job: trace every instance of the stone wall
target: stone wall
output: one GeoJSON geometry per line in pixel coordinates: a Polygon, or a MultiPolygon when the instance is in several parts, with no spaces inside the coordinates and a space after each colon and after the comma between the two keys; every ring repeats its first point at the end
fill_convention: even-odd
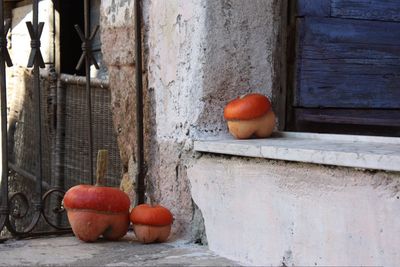
{"type": "Polygon", "coordinates": [[[100,14],[101,36],[103,59],[108,69],[109,82],[110,86],[114,127],[117,132],[117,139],[120,150],[120,154],[124,170],[123,180],[121,186],[134,200],[134,180],[135,172],[134,168],[135,156],[135,145],[136,141],[135,136],[136,131],[135,126],[135,65],[134,50],[135,44],[134,19],[133,15],[134,9],[134,0],[117,1],[106,0],[101,2],[100,14]]]}
{"type": "MultiPolygon", "coordinates": [[[[285,18],[282,9],[285,1],[271,0],[143,0],[144,22],[143,30],[145,93],[145,152],[148,171],[146,179],[148,195],[157,202],[171,209],[175,217],[173,235],[205,244],[207,235],[209,247],[218,253],[249,265],[394,265],[400,260],[397,251],[400,230],[397,224],[399,182],[397,173],[376,172],[325,166],[223,156],[201,156],[193,152],[193,140],[219,137],[228,133],[222,114],[225,103],[239,95],[250,92],[260,92],[270,96],[278,117],[284,108],[281,84],[282,54],[285,45],[281,41],[281,27],[285,18]]],[[[120,150],[126,172],[121,185],[134,196],[132,188],[135,171],[135,142],[134,115],[135,107],[134,60],[133,1],[110,1],[102,1],[102,36],[104,57],[109,67],[111,88],[113,93],[114,123],[119,135],[120,150]]]]}
{"type": "MultiPolygon", "coordinates": [[[[156,1],[143,1],[144,18],[145,80],[145,93],[146,161],[148,165],[147,186],[148,192],[155,200],[171,209],[175,216],[173,232],[182,236],[199,235],[196,229],[201,229],[201,218],[192,201],[189,182],[187,178],[187,168],[195,159],[191,144],[194,139],[210,136],[218,136],[227,132],[222,113],[224,105],[231,99],[248,92],[261,92],[272,97],[278,86],[280,15],[280,0],[255,0],[250,2],[238,0],[193,0],[189,1],[169,0],[156,1]]],[[[134,56],[133,1],[107,1],[102,1],[102,38],[104,58],[109,70],[113,99],[114,121],[126,174],[123,181],[124,188],[129,186],[134,178],[135,111],[134,56]]]]}
{"type": "Polygon", "coordinates": [[[176,232],[198,236],[197,230],[201,229],[201,223],[191,200],[190,184],[187,178],[187,168],[195,159],[192,150],[192,140],[208,136],[217,136],[227,132],[226,126],[222,116],[223,108],[227,101],[243,93],[256,91],[271,95],[274,84],[274,54],[276,47],[278,33],[272,26],[277,20],[276,1],[253,1],[251,5],[243,1],[164,1],[150,1],[148,8],[149,24],[147,44],[148,48],[148,89],[153,95],[151,99],[152,112],[153,142],[149,151],[150,169],[148,181],[151,185],[151,191],[158,200],[171,208],[176,217],[175,226],[176,232]]]}
{"type": "Polygon", "coordinates": [[[252,5],[245,1],[176,1],[162,0],[148,2],[148,28],[146,32],[148,83],[148,104],[151,108],[148,124],[151,129],[151,139],[148,154],[149,174],[147,178],[150,192],[156,200],[172,209],[175,216],[175,232],[199,237],[201,229],[201,218],[192,202],[190,186],[187,176],[187,168],[196,160],[192,150],[192,141],[199,138],[222,135],[228,132],[223,117],[223,108],[229,100],[247,92],[261,92],[271,96],[277,82],[276,69],[276,55],[279,29],[272,26],[279,23],[279,1],[252,1],[252,5]]]}

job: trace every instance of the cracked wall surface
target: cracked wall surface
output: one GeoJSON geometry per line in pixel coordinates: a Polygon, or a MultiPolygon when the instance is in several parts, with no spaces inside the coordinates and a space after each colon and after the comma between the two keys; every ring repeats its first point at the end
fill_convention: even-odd
{"type": "Polygon", "coordinates": [[[191,199],[190,184],[187,177],[187,169],[196,159],[191,147],[194,139],[215,136],[227,133],[226,124],[222,116],[224,107],[228,101],[244,93],[251,92],[261,92],[272,97],[277,78],[275,74],[280,21],[278,1],[254,1],[250,4],[245,1],[175,1],[161,0],[148,2],[148,27],[146,43],[148,47],[147,69],[148,73],[148,89],[153,95],[151,99],[153,132],[150,151],[148,182],[152,193],[156,199],[170,207],[177,218],[175,227],[176,233],[189,234],[194,232],[189,229],[199,229],[202,224],[194,223],[193,218],[197,218],[191,199]]]}
{"type": "Polygon", "coordinates": [[[134,1],[128,0],[118,1],[112,0],[103,0],[101,3],[100,14],[101,36],[103,59],[108,69],[111,94],[111,104],[113,115],[114,128],[117,133],[117,139],[124,173],[121,179],[121,188],[128,193],[131,199],[135,198],[134,188],[135,164],[135,145],[136,141],[135,114],[136,105],[135,92],[135,65],[134,50],[135,44],[134,19],[133,15],[134,9],[134,1]]]}
{"type": "MultiPolygon", "coordinates": [[[[201,156],[193,151],[193,139],[212,138],[228,134],[222,112],[226,103],[237,96],[250,92],[261,92],[271,97],[274,109],[279,110],[278,102],[285,103],[281,98],[281,63],[283,46],[281,42],[282,0],[143,0],[143,24],[145,119],[145,150],[147,169],[147,192],[154,200],[170,209],[174,215],[173,235],[201,243],[208,243],[212,250],[247,264],[274,265],[392,265],[400,260],[397,251],[399,230],[397,221],[398,207],[398,174],[357,170],[349,168],[326,167],[312,164],[299,164],[276,161],[219,156],[201,156]]],[[[118,140],[125,170],[122,186],[133,197],[133,179],[135,175],[135,110],[133,1],[103,0],[102,5],[102,49],[110,74],[115,127],[118,132],[118,140]]]]}
{"type": "MultiPolygon", "coordinates": [[[[173,234],[201,240],[202,219],[192,201],[190,185],[187,175],[187,169],[197,158],[192,149],[194,139],[227,134],[227,128],[222,115],[224,107],[228,101],[242,94],[250,92],[261,92],[273,98],[278,85],[279,39],[280,15],[280,5],[278,0],[254,0],[250,2],[238,0],[193,0],[187,1],[169,0],[143,1],[144,22],[143,31],[145,93],[145,150],[148,172],[146,177],[148,193],[155,201],[171,209],[175,217],[173,234]]],[[[122,186],[126,188],[134,180],[135,142],[135,127],[134,36],[133,1],[108,1],[102,1],[102,49],[109,72],[115,130],[118,132],[118,141],[125,170],[122,186]]]]}

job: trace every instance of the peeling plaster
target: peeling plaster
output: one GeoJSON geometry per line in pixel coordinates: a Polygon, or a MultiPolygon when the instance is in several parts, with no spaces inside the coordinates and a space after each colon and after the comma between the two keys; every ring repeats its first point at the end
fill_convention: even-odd
{"type": "Polygon", "coordinates": [[[104,23],[110,26],[115,27],[120,27],[125,26],[128,20],[133,20],[134,4],[134,0],[101,0],[101,4],[105,12],[104,13],[103,19],[105,19],[104,23]]]}
{"type": "MultiPolygon", "coordinates": [[[[277,0],[254,0],[250,2],[237,0],[226,1],[186,0],[158,0],[156,1],[143,1],[144,21],[143,31],[144,37],[143,43],[145,54],[145,93],[146,161],[148,165],[147,186],[149,192],[156,201],[171,209],[176,218],[172,232],[177,235],[190,236],[194,228],[201,228],[202,221],[195,222],[194,212],[196,208],[192,203],[190,187],[186,171],[196,157],[192,149],[194,139],[228,133],[222,114],[222,109],[228,101],[246,92],[262,92],[270,96],[279,88],[274,88],[276,76],[275,67],[277,54],[274,54],[278,43],[279,5],[277,0]]],[[[125,18],[123,6],[133,10],[133,3],[129,1],[102,1],[102,36],[104,59],[109,68],[114,118],[114,123],[119,132],[118,140],[125,169],[129,174],[129,160],[134,160],[134,116],[134,81],[133,41],[133,20],[125,18]]]]}

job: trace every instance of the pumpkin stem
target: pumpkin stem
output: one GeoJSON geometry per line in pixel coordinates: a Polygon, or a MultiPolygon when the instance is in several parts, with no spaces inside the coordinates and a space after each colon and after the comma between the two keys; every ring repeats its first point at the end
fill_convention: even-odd
{"type": "Polygon", "coordinates": [[[98,151],[97,160],[96,179],[96,186],[100,186],[104,185],[104,179],[107,168],[108,158],[108,151],[106,150],[100,150],[98,151]]]}
{"type": "Polygon", "coordinates": [[[146,192],[145,195],[149,201],[149,205],[152,207],[155,206],[154,203],[154,199],[152,195],[146,192]]]}

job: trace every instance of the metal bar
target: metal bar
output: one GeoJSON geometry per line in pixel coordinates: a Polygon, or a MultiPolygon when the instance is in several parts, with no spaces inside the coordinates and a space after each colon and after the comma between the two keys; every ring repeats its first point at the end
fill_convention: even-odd
{"type": "MultiPolygon", "coordinates": [[[[58,79],[56,88],[57,92],[56,105],[56,129],[55,152],[54,150],[55,158],[55,170],[54,175],[55,179],[55,183],[58,188],[62,188],[64,190],[65,186],[64,179],[64,175],[65,167],[64,169],[65,151],[65,140],[66,118],[66,109],[65,105],[66,101],[66,91],[61,81],[58,79]]],[[[57,224],[61,226],[62,220],[60,213],[57,217],[57,224]]]]}
{"type": "Polygon", "coordinates": [[[0,193],[1,195],[0,218],[0,232],[4,226],[8,219],[8,212],[9,214],[8,205],[8,160],[7,137],[7,115],[6,82],[5,55],[6,44],[4,42],[6,41],[5,37],[4,20],[4,4],[2,0],[0,0],[0,38],[2,38],[2,45],[1,49],[0,58],[0,91],[1,98],[0,102],[1,108],[1,141],[2,149],[1,147],[2,156],[1,154],[2,160],[1,185],[1,189],[0,193]]]}
{"type": "MultiPolygon", "coordinates": [[[[42,181],[43,176],[42,147],[42,128],[41,105],[40,74],[39,68],[43,68],[45,67],[40,50],[40,39],[44,24],[43,22],[39,24],[38,19],[39,0],[33,0],[32,7],[33,12],[32,18],[32,22],[26,22],[31,39],[31,51],[28,63],[28,67],[33,67],[34,74],[33,81],[33,89],[34,109],[36,113],[36,127],[37,133],[36,140],[37,158],[38,162],[36,172],[35,196],[32,202],[34,214],[32,219],[30,225],[21,231],[19,231],[9,222],[7,226],[8,230],[14,235],[26,234],[31,232],[36,226],[40,218],[43,211],[43,205],[42,196],[43,192],[42,181]]],[[[25,195],[22,193],[18,193],[15,195],[25,195]]]]}
{"type": "Polygon", "coordinates": [[[56,182],[56,186],[60,188],[64,188],[64,165],[65,147],[66,111],[66,106],[65,108],[66,100],[66,91],[62,84],[61,80],[57,80],[57,85],[56,114],[57,119],[56,124],[56,138],[55,143],[56,141],[55,148],[55,172],[54,174],[56,182]]]}
{"type": "MultiPolygon", "coordinates": [[[[80,85],[86,85],[86,78],[79,76],[70,75],[66,74],[61,74],[59,79],[64,83],[80,85]]],[[[109,87],[109,82],[108,80],[104,80],[93,78],[91,78],[90,83],[90,85],[94,87],[98,87],[108,89],[109,87]]]]}
{"type": "Polygon", "coordinates": [[[80,69],[84,58],[85,60],[86,88],[87,115],[88,125],[87,131],[88,145],[89,168],[89,172],[90,180],[91,184],[94,184],[93,165],[93,135],[92,131],[93,127],[92,116],[91,89],[90,66],[93,63],[97,70],[99,67],[92,53],[92,41],[96,34],[98,29],[97,26],[92,34],[90,34],[90,0],[85,0],[84,3],[84,34],[79,27],[79,25],[75,25],[78,34],[82,42],[82,55],[77,65],[76,70],[80,69]]]}
{"type": "MultiPolygon", "coordinates": [[[[31,51],[28,63],[28,67],[33,67],[34,72],[33,91],[34,107],[36,114],[36,125],[37,135],[36,137],[38,162],[36,172],[35,196],[32,202],[34,214],[32,219],[30,225],[21,231],[18,231],[8,220],[7,228],[13,235],[17,235],[30,233],[36,226],[40,218],[43,211],[43,205],[42,196],[43,192],[42,180],[43,176],[42,147],[42,128],[41,105],[40,74],[39,68],[43,68],[45,67],[40,50],[40,39],[44,24],[42,21],[39,25],[38,18],[39,0],[33,0],[32,7],[33,13],[32,18],[32,22],[26,22],[31,39],[31,51]]],[[[22,192],[14,194],[14,196],[24,196],[25,201],[29,201],[22,192]]],[[[12,195],[9,201],[11,202],[13,197],[12,195]]],[[[25,214],[21,217],[25,217],[25,214]]],[[[25,176],[29,177],[30,175],[25,176]]]]}
{"type": "Polygon", "coordinates": [[[142,69],[142,48],[141,44],[142,40],[141,27],[141,18],[142,20],[141,11],[142,13],[140,2],[139,0],[135,0],[135,6],[134,4],[135,12],[135,57],[136,62],[135,66],[136,86],[136,133],[137,137],[136,146],[136,163],[137,167],[136,186],[136,203],[140,204],[144,203],[145,199],[145,185],[144,181],[145,173],[144,155],[143,128],[143,92],[142,69]]]}
{"type": "MultiPolygon", "coordinates": [[[[90,75],[91,53],[89,50],[85,55],[86,58],[85,63],[86,87],[87,112],[88,128],[88,142],[89,156],[88,154],[89,160],[89,172],[91,184],[94,184],[93,163],[93,142],[92,109],[91,96],[90,75]]],[[[89,41],[90,33],[90,17],[89,0],[84,0],[84,17],[85,39],[89,41]]],[[[91,50],[91,43],[88,45],[91,50]]]]}
{"type": "MultiPolygon", "coordinates": [[[[42,211],[42,204],[41,197],[43,193],[42,190],[43,168],[42,155],[42,128],[41,105],[41,94],[40,83],[39,56],[40,52],[37,50],[34,65],[34,93],[33,91],[35,101],[36,121],[36,127],[38,135],[36,140],[37,142],[38,164],[36,174],[37,181],[36,186],[36,190],[37,198],[34,204],[37,211],[42,211]]],[[[32,22],[35,35],[36,42],[39,43],[40,41],[38,15],[38,8],[39,0],[33,0],[33,17],[32,22]]],[[[36,49],[40,50],[40,46],[36,49]]]]}
{"type": "MultiPolygon", "coordinates": [[[[86,77],[67,74],[60,74],[57,80],[62,82],[62,83],[75,85],[82,86],[86,85],[86,77]]],[[[105,89],[109,89],[109,83],[108,79],[103,79],[95,78],[91,77],[90,83],[91,87],[101,88],[105,89]]],[[[41,77],[45,79],[50,79],[50,74],[48,73],[43,73],[42,72],[41,77]]]]}
{"type": "MultiPolygon", "coordinates": [[[[5,65],[12,65],[7,49],[6,40],[6,34],[9,27],[9,22],[4,27],[4,2],[0,0],[0,87],[1,121],[2,155],[1,192],[0,219],[0,231],[5,225],[14,236],[23,237],[40,236],[50,234],[70,233],[72,231],[68,228],[60,227],[49,220],[44,212],[44,203],[54,191],[59,194],[65,192],[61,189],[52,189],[48,191],[43,196],[43,189],[47,189],[51,187],[43,180],[43,162],[42,139],[42,116],[40,78],[40,69],[45,67],[40,50],[40,38],[43,30],[44,22],[39,23],[39,0],[33,0],[32,7],[33,12],[32,21],[27,23],[28,30],[31,37],[31,52],[28,66],[33,68],[34,73],[33,82],[33,95],[35,112],[36,114],[35,123],[37,135],[35,140],[37,144],[38,162],[37,168],[34,175],[8,162],[7,139],[7,113],[5,65]],[[35,182],[35,195],[33,199],[33,203],[34,214],[30,224],[21,231],[17,230],[10,219],[10,215],[15,219],[20,219],[26,216],[29,212],[23,212],[23,215],[10,214],[10,206],[19,198],[29,206],[29,199],[24,193],[20,192],[9,195],[8,188],[8,175],[10,168],[24,177],[35,182]],[[42,215],[47,223],[54,228],[62,231],[31,233],[38,223],[42,215]]],[[[59,181],[57,185],[62,186],[64,181],[59,181]]],[[[63,209],[55,210],[58,213],[63,212],[63,209]]],[[[62,200],[62,195],[59,195],[57,199],[62,200]]]]}
{"type": "MultiPolygon", "coordinates": [[[[27,171],[26,171],[21,168],[10,162],[8,162],[9,169],[20,175],[25,178],[26,178],[35,183],[37,183],[37,179],[36,176],[27,171]]],[[[42,181],[42,188],[44,188],[44,190],[47,190],[51,188],[51,186],[47,183],[44,181],[42,181]]]]}

